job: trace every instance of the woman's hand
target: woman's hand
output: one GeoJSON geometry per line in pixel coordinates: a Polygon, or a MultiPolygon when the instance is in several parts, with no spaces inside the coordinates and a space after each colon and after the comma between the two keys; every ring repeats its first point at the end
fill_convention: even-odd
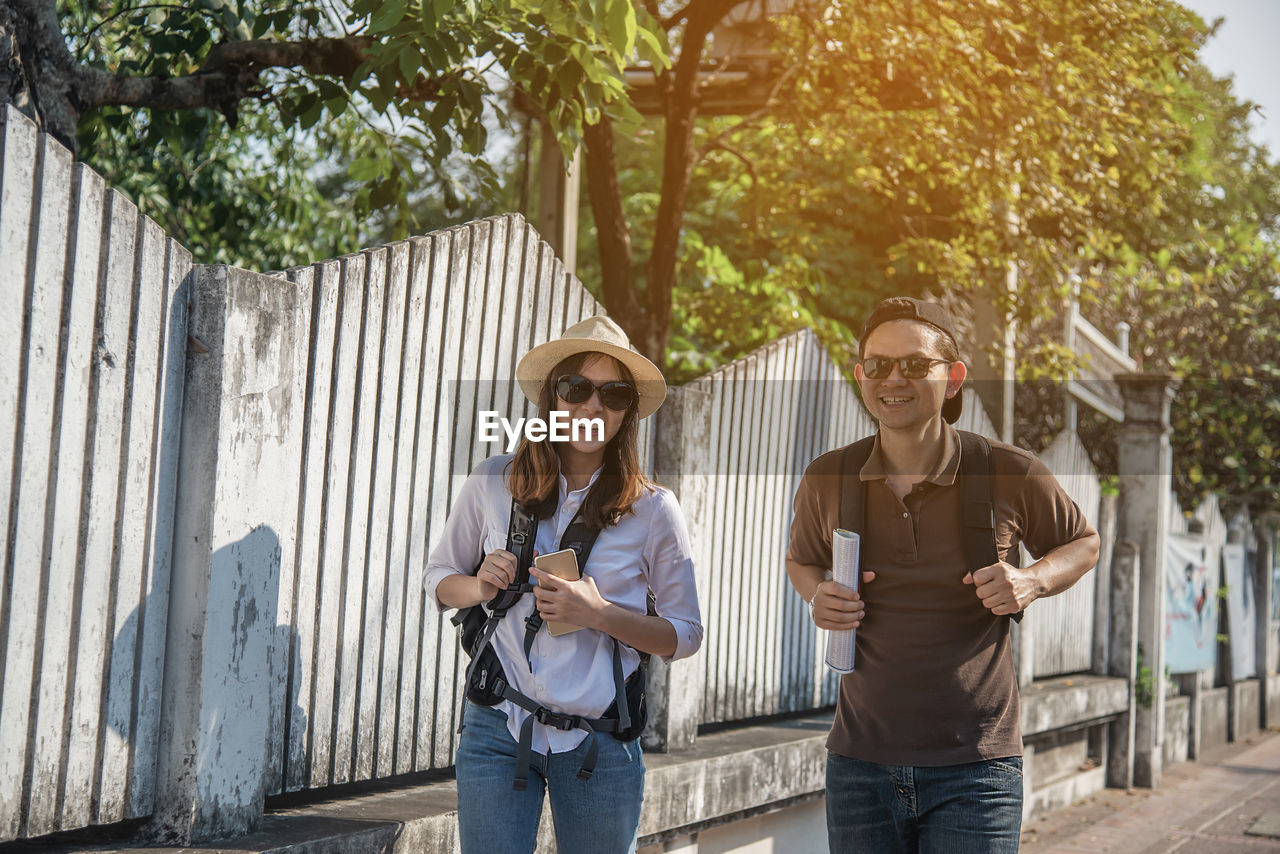
{"type": "Polygon", "coordinates": [[[481,602],[487,602],[515,581],[518,568],[517,557],[509,551],[498,549],[486,555],[475,576],[480,584],[481,602]]]}
{"type": "Polygon", "coordinates": [[[601,595],[593,579],[587,575],[575,581],[567,580],[531,566],[530,576],[538,581],[533,590],[538,609],[544,620],[562,622],[591,629],[603,629],[601,617],[608,604],[601,595]]]}

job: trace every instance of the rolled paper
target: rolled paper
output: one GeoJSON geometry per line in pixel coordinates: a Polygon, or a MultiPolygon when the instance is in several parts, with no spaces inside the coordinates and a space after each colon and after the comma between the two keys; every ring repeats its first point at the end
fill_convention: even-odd
{"type": "MultiPolygon", "coordinates": [[[[837,582],[860,592],[860,534],[836,528],[833,532],[833,579],[837,582]]],[[[829,631],[825,662],[833,670],[842,674],[853,672],[855,664],[856,629],[829,631]]]]}

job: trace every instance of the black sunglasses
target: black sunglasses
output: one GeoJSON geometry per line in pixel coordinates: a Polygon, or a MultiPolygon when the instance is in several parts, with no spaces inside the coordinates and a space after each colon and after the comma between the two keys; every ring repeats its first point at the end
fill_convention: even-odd
{"type": "Polygon", "coordinates": [[[898,366],[903,377],[910,379],[920,379],[926,377],[931,369],[936,364],[950,364],[950,360],[940,359],[933,359],[926,357],[907,357],[895,359],[882,357],[863,358],[861,362],[865,376],[871,379],[885,379],[891,374],[894,365],[898,366]]]}
{"type": "Polygon", "coordinates": [[[588,400],[593,392],[597,392],[602,405],[614,411],[625,411],[635,404],[637,397],[636,389],[628,383],[621,381],[610,381],[596,386],[590,379],[574,374],[567,374],[558,378],[555,385],[556,394],[566,402],[572,404],[579,404],[588,400]]]}

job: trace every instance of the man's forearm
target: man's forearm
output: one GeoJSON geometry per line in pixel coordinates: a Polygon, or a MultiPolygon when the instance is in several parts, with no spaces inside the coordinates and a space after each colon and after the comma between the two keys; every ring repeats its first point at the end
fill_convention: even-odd
{"type": "Polygon", "coordinates": [[[817,587],[826,577],[827,568],[799,563],[787,557],[785,564],[786,571],[793,587],[806,602],[812,601],[817,587]]]}
{"type": "Polygon", "coordinates": [[[1100,538],[1096,532],[1053,548],[1032,566],[1038,583],[1038,598],[1055,595],[1067,590],[1096,565],[1099,556],[1100,538]]]}

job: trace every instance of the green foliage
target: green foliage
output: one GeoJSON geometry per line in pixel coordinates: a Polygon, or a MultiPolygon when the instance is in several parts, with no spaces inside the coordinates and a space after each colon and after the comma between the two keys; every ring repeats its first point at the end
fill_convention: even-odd
{"type": "Polygon", "coordinates": [[[1187,75],[1197,99],[1194,114],[1195,144],[1180,159],[1167,211],[1144,233],[1135,235],[1112,263],[1093,266],[1091,291],[1097,295],[1092,310],[1107,323],[1123,318],[1133,325],[1133,339],[1147,370],[1167,370],[1183,378],[1172,407],[1175,482],[1183,507],[1192,507],[1210,492],[1258,510],[1280,503],[1276,436],[1280,436],[1280,245],[1275,241],[1280,220],[1280,166],[1247,136],[1251,105],[1235,100],[1228,81],[1215,79],[1200,67],[1187,75]]]}
{"type": "Polygon", "coordinates": [[[210,109],[173,111],[107,106],[84,114],[78,131],[82,155],[177,236],[200,232],[212,259],[279,265],[353,249],[370,234],[397,238],[435,225],[433,214],[461,215],[483,198],[491,203],[501,195],[501,179],[485,155],[492,129],[504,126],[514,93],[508,81],[519,80],[520,96],[547,118],[568,153],[578,144],[583,124],[607,112],[623,128],[636,126],[640,119],[623,95],[623,68],[634,54],[664,64],[665,36],[653,20],[626,0],[600,0],[584,4],[507,0],[465,2],[358,0],[350,5],[262,0],[204,0],[191,4],[63,0],[59,10],[65,34],[77,60],[124,76],[174,78],[198,74],[230,43],[254,40],[281,45],[300,44],[310,53],[313,39],[359,39],[356,60],[314,74],[296,66],[260,70],[258,98],[212,104],[226,119],[210,109]]]}
{"type": "Polygon", "coordinates": [[[1190,144],[1188,127],[1178,117],[1186,97],[1181,75],[1195,58],[1193,19],[1175,3],[1122,0],[1004,4],[939,3],[927,12],[909,4],[873,0],[855,4],[829,3],[820,19],[784,21],[780,44],[799,71],[762,134],[731,139],[758,165],[766,155],[779,163],[760,183],[773,191],[768,214],[792,225],[790,240],[808,256],[855,261],[854,268],[842,263],[822,304],[853,320],[873,298],[887,292],[975,291],[1002,283],[1011,265],[1017,266],[1021,289],[1009,299],[1024,320],[1052,313],[1066,294],[1067,275],[1089,247],[1112,246],[1122,229],[1164,211],[1178,156],[1190,144]]]}

